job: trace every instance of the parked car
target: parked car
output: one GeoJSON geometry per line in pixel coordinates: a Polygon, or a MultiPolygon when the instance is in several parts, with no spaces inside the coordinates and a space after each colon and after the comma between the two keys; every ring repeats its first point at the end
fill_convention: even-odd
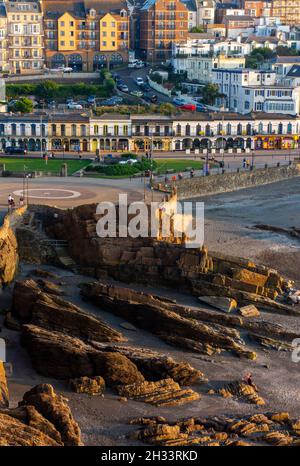
{"type": "Polygon", "coordinates": [[[135,83],[139,86],[145,83],[144,82],[144,81],[142,77],[136,77],[135,79],[135,83]]]}
{"type": "Polygon", "coordinates": [[[113,106],[121,104],[123,102],[123,98],[119,96],[113,96],[113,97],[103,100],[100,104],[100,105],[107,106],[113,106]]]}
{"type": "Polygon", "coordinates": [[[143,92],[138,90],[134,90],[130,92],[131,95],[137,97],[143,97],[143,92]]]}
{"type": "Polygon", "coordinates": [[[186,103],[178,107],[182,110],[192,111],[196,111],[196,105],[194,104],[186,103]]]}
{"type": "Polygon", "coordinates": [[[74,109],[79,110],[83,109],[83,106],[81,104],[74,102],[70,102],[70,104],[69,102],[67,106],[69,110],[70,109],[74,109]]]}
{"type": "Polygon", "coordinates": [[[182,98],[176,97],[172,99],[174,100],[173,101],[174,105],[179,106],[184,105],[185,103],[185,102],[182,98]]]}
{"type": "Polygon", "coordinates": [[[96,102],[96,97],[95,95],[92,95],[88,96],[87,102],[90,104],[94,105],[96,102]]]}
{"type": "Polygon", "coordinates": [[[25,149],[18,147],[9,146],[5,148],[5,153],[11,155],[26,155],[27,151],[25,149]]]}
{"type": "Polygon", "coordinates": [[[129,89],[127,85],[123,83],[119,84],[118,84],[117,88],[121,91],[127,93],[129,92],[129,89]]]}
{"type": "Polygon", "coordinates": [[[199,103],[197,104],[196,105],[196,111],[201,112],[205,112],[207,109],[208,108],[204,105],[200,103],[199,103]]]}
{"type": "Polygon", "coordinates": [[[143,62],[139,60],[135,63],[135,68],[138,69],[143,68],[145,66],[144,62],[143,62]]]}
{"type": "Polygon", "coordinates": [[[128,68],[135,68],[136,66],[136,64],[138,60],[133,60],[133,61],[128,63],[128,68]]]}
{"type": "Polygon", "coordinates": [[[138,162],[138,160],[130,158],[128,159],[119,161],[119,164],[122,165],[128,164],[130,165],[138,162]]]}

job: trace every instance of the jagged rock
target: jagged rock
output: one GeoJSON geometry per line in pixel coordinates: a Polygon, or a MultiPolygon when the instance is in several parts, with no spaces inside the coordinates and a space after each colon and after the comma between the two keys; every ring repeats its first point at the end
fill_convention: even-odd
{"type": "Polygon", "coordinates": [[[164,302],[151,295],[119,286],[106,284],[99,282],[94,282],[96,283],[84,285],[81,291],[85,299],[91,300],[94,303],[122,317],[136,325],[154,333],[160,335],[171,335],[174,337],[185,338],[213,346],[214,347],[233,351],[243,357],[251,359],[255,359],[255,353],[245,348],[237,330],[228,328],[222,325],[205,323],[190,318],[184,317],[177,312],[179,306],[170,303],[164,302]]]}
{"type": "Polygon", "coordinates": [[[0,362],[0,408],[3,407],[8,407],[9,403],[9,395],[6,376],[4,365],[4,364],[1,360],[0,362]]]}
{"type": "Polygon", "coordinates": [[[230,397],[235,396],[240,397],[244,399],[248,402],[254,404],[260,405],[264,405],[265,401],[258,395],[254,387],[243,382],[239,381],[234,381],[219,389],[218,393],[224,397],[230,397]]]}
{"type": "Polygon", "coordinates": [[[282,412],[278,413],[272,413],[274,414],[270,415],[270,419],[275,422],[281,424],[286,424],[290,422],[290,418],[289,413],[285,412],[282,412]]]}
{"type": "Polygon", "coordinates": [[[119,352],[127,357],[136,364],[138,368],[148,380],[156,380],[168,378],[172,378],[176,382],[184,386],[195,383],[206,383],[207,379],[201,371],[194,368],[187,362],[178,362],[170,357],[155,351],[144,348],[136,347],[131,347],[120,345],[114,346],[107,344],[99,343],[95,344],[93,341],[93,346],[101,351],[106,351],[110,352],[115,351],[119,352]]]}
{"type": "Polygon", "coordinates": [[[33,366],[38,373],[43,375],[60,379],[69,379],[84,376],[100,375],[94,373],[93,365],[89,355],[94,350],[78,338],[71,337],[60,332],[50,331],[34,325],[23,325],[22,328],[21,342],[26,348],[31,358],[33,366]]]}
{"type": "Polygon", "coordinates": [[[125,385],[135,383],[140,383],[144,381],[144,377],[135,364],[128,358],[124,355],[117,352],[104,352],[96,355],[93,359],[94,370],[96,374],[100,374],[104,379],[107,384],[112,387],[115,387],[119,385],[125,385]]]}
{"type": "Polygon", "coordinates": [[[125,385],[144,382],[144,374],[148,377],[154,374],[156,378],[173,377],[184,385],[200,379],[206,380],[201,372],[193,368],[187,363],[179,363],[168,357],[159,354],[128,347],[116,347],[92,342],[93,346],[87,344],[76,338],[70,337],[58,332],[50,332],[44,329],[30,325],[23,325],[22,330],[22,342],[30,354],[34,368],[43,375],[64,379],[70,379],[84,376],[91,377],[101,375],[107,384],[114,388],[120,385],[125,385]]]}
{"type": "Polygon", "coordinates": [[[252,305],[246,305],[248,306],[243,306],[239,308],[239,313],[244,317],[256,317],[260,316],[260,313],[256,306],[252,305]]]}
{"type": "Polygon", "coordinates": [[[149,418],[143,417],[130,420],[129,424],[134,425],[142,425],[160,424],[167,424],[167,419],[161,416],[154,416],[156,417],[151,417],[149,418]]]}
{"type": "Polygon", "coordinates": [[[29,426],[34,428],[43,433],[48,437],[52,438],[56,442],[61,445],[63,445],[60,432],[55,428],[53,424],[46,419],[32,406],[21,406],[12,409],[0,410],[0,413],[8,415],[20,421],[29,426]]]}
{"type": "Polygon", "coordinates": [[[207,343],[202,343],[197,341],[182,337],[165,334],[159,334],[160,338],[161,338],[168,343],[173,346],[185,348],[198,353],[208,355],[221,354],[221,348],[215,347],[207,343]]]}
{"type": "Polygon", "coordinates": [[[276,340],[272,338],[265,337],[251,333],[250,336],[251,339],[257,342],[262,346],[269,349],[273,349],[279,351],[292,351],[292,344],[287,343],[287,342],[276,340]]]}
{"type": "Polygon", "coordinates": [[[0,446],[61,446],[61,443],[59,443],[52,438],[46,435],[42,432],[21,422],[13,417],[9,415],[0,413],[0,446]]]}
{"type": "Polygon", "coordinates": [[[41,289],[38,283],[33,280],[26,280],[22,282],[16,282],[14,289],[12,310],[13,316],[19,318],[22,323],[33,324],[49,330],[62,332],[68,335],[80,338],[83,340],[108,341],[126,341],[122,334],[94,316],[87,313],[71,303],[57,296],[44,293],[41,289]]]}
{"type": "Polygon", "coordinates": [[[236,309],[237,307],[237,303],[234,299],[225,297],[209,296],[201,296],[197,298],[200,300],[200,301],[210,305],[212,307],[228,313],[236,309]]]}
{"type": "Polygon", "coordinates": [[[122,396],[136,400],[138,400],[158,406],[170,406],[182,404],[199,399],[200,398],[199,394],[191,390],[181,389],[178,383],[177,383],[172,379],[166,379],[156,382],[150,382],[146,381],[141,383],[136,383],[129,385],[118,387],[118,393],[122,396]]]}
{"type": "Polygon", "coordinates": [[[263,440],[272,445],[273,446],[287,446],[293,443],[293,437],[291,437],[282,432],[270,432],[263,436],[263,440]]]}
{"type": "Polygon", "coordinates": [[[105,383],[104,379],[100,376],[96,376],[94,377],[82,377],[70,380],[70,387],[74,392],[79,393],[85,393],[91,395],[102,395],[105,389],[105,383]]]}
{"type": "Polygon", "coordinates": [[[82,444],[81,439],[81,434],[80,429],[76,421],[75,421],[69,408],[62,396],[55,394],[52,386],[48,384],[41,384],[36,386],[24,394],[23,401],[18,404],[21,406],[34,406],[37,411],[46,419],[53,424],[56,429],[60,434],[63,442],[65,446],[77,446],[82,444]]]}
{"type": "Polygon", "coordinates": [[[171,426],[167,424],[155,424],[141,430],[137,432],[134,432],[131,436],[132,439],[144,440],[148,443],[159,444],[163,443],[164,445],[167,440],[185,439],[186,439],[188,435],[180,434],[180,426],[171,426]]]}

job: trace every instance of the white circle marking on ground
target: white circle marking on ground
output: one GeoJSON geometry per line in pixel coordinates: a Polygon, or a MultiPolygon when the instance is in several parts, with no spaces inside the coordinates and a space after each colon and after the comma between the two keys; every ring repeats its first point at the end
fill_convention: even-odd
{"type": "MultiPolygon", "coordinates": [[[[77,198],[81,196],[81,193],[77,191],[63,189],[55,188],[50,188],[49,187],[48,192],[45,192],[43,188],[33,188],[28,190],[28,193],[30,198],[42,199],[57,199],[55,200],[72,199],[77,198]],[[65,193],[65,195],[58,196],[52,195],[51,195],[50,191],[53,192],[60,193],[58,192],[65,193]],[[42,192],[39,195],[38,192],[42,192]]],[[[23,193],[23,190],[19,190],[12,193],[16,196],[24,196],[27,192],[23,193]]]]}

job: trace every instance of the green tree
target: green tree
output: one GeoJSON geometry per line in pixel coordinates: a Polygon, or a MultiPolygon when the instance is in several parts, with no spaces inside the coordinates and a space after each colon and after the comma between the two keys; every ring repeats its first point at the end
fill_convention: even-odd
{"type": "Polygon", "coordinates": [[[35,94],[41,98],[48,99],[54,99],[57,95],[59,91],[60,87],[57,83],[56,83],[52,81],[49,80],[42,82],[37,85],[35,90],[35,94]]]}
{"type": "Polygon", "coordinates": [[[158,108],[158,113],[165,115],[171,115],[175,113],[175,106],[170,103],[166,102],[161,104],[160,104],[158,108]]]}
{"type": "Polygon", "coordinates": [[[258,47],[253,50],[252,50],[251,54],[246,57],[246,67],[255,69],[260,67],[261,63],[265,60],[268,60],[272,58],[277,54],[269,48],[267,47],[258,47]]]}
{"type": "Polygon", "coordinates": [[[195,26],[191,28],[189,32],[192,33],[203,33],[204,31],[204,29],[198,26],[195,26]]]}
{"type": "Polygon", "coordinates": [[[223,96],[220,93],[218,87],[216,84],[208,83],[202,89],[202,100],[204,104],[210,105],[214,105],[216,98],[223,96]]]}
{"type": "Polygon", "coordinates": [[[22,97],[14,104],[13,109],[14,112],[27,113],[31,113],[33,109],[33,103],[30,99],[26,97],[22,97]]]}

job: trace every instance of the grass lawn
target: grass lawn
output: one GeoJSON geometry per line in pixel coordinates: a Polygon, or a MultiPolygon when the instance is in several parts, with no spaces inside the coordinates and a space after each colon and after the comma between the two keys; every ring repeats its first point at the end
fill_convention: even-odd
{"type": "Polygon", "coordinates": [[[202,169],[203,167],[203,162],[201,161],[192,160],[180,159],[155,159],[155,160],[157,164],[157,172],[160,173],[164,173],[168,170],[175,170],[175,172],[178,172],[183,171],[187,168],[193,168],[196,170],[202,169]]]}
{"type": "Polygon", "coordinates": [[[19,158],[12,158],[8,157],[0,158],[0,164],[5,164],[5,170],[12,171],[17,171],[22,172],[25,164],[27,171],[44,171],[53,173],[53,175],[60,173],[60,170],[63,163],[67,163],[68,169],[68,176],[79,170],[85,167],[91,163],[89,160],[70,160],[66,159],[64,160],[48,159],[47,165],[45,160],[41,158],[30,159],[23,156],[19,158]]]}

